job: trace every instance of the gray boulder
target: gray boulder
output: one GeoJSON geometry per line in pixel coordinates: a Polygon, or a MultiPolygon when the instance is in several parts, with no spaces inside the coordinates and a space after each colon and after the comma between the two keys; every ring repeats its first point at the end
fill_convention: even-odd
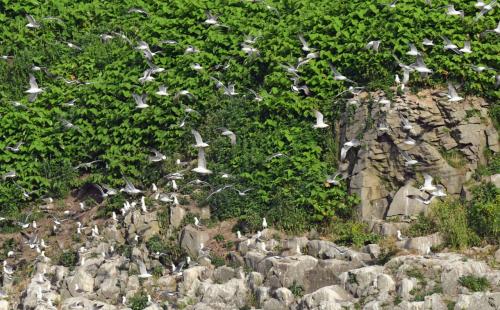
{"type": "Polygon", "coordinates": [[[353,299],[351,295],[346,292],[342,287],[337,285],[330,286],[324,287],[312,293],[308,294],[304,296],[299,300],[297,310],[340,310],[350,306],[353,299]]]}
{"type": "Polygon", "coordinates": [[[199,252],[200,246],[203,242],[204,245],[209,239],[207,232],[199,230],[192,226],[188,225],[181,230],[179,241],[180,239],[180,246],[192,257],[199,257],[199,252]]]}
{"type": "Polygon", "coordinates": [[[216,309],[241,308],[246,304],[248,290],[243,279],[232,279],[223,284],[214,284],[207,281],[201,283],[196,294],[200,297],[200,301],[209,305],[216,309]]]}

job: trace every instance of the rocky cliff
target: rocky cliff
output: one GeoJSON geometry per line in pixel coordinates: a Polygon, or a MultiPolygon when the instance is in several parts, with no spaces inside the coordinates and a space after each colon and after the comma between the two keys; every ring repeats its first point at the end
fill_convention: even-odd
{"type": "Polygon", "coordinates": [[[361,199],[359,214],[362,219],[376,226],[383,219],[396,216],[410,217],[426,211],[429,205],[415,199],[408,199],[409,195],[417,195],[421,193],[417,188],[423,181],[422,174],[430,174],[438,184],[443,185],[447,195],[468,195],[468,185],[473,184],[472,176],[478,167],[487,164],[486,153],[495,154],[500,150],[498,135],[488,115],[489,103],[478,97],[469,97],[459,102],[450,102],[444,93],[438,91],[426,90],[415,94],[407,93],[390,98],[382,92],[360,94],[349,101],[350,105],[339,127],[339,135],[341,143],[356,138],[361,142],[360,146],[349,151],[346,161],[340,167],[342,172],[350,175],[349,184],[351,191],[359,195],[361,199]]]}

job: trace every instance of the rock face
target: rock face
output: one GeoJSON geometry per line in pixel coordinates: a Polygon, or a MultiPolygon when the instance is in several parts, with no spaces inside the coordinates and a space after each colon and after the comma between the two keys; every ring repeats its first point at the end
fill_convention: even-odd
{"type": "Polygon", "coordinates": [[[357,137],[361,142],[361,146],[350,150],[347,154],[346,160],[341,166],[341,170],[352,176],[349,184],[352,192],[360,195],[359,215],[365,221],[374,223],[378,220],[397,215],[412,216],[426,211],[427,205],[413,199],[407,199],[407,195],[423,194],[415,187],[422,182],[421,174],[429,173],[444,186],[448,195],[458,195],[462,192],[464,185],[478,166],[487,163],[483,151],[499,152],[498,135],[488,115],[488,103],[479,98],[467,98],[463,101],[450,103],[446,98],[440,97],[428,90],[415,95],[407,94],[396,97],[388,104],[381,100],[385,98],[383,93],[362,93],[356,98],[360,103],[352,117],[344,117],[340,129],[340,144],[357,137]],[[418,161],[417,165],[410,165],[404,157],[418,161]],[[415,143],[405,143],[410,137],[415,143]],[[410,125],[405,126],[404,120],[408,121],[410,125]]]}

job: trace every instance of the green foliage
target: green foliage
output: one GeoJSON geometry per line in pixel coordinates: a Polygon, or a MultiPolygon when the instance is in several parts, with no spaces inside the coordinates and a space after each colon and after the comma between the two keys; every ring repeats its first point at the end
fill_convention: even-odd
{"type": "Polygon", "coordinates": [[[437,232],[437,226],[435,222],[430,216],[426,216],[423,214],[419,214],[416,221],[412,224],[406,233],[408,237],[415,237],[428,235],[437,232]]]}
{"type": "Polygon", "coordinates": [[[467,209],[467,216],[470,227],[483,239],[492,243],[498,243],[500,239],[500,191],[492,182],[475,187],[473,190],[473,197],[467,209]]]}
{"type": "Polygon", "coordinates": [[[59,264],[66,267],[73,268],[76,264],[78,260],[77,252],[76,251],[68,250],[69,251],[64,251],[59,257],[59,264]]]}
{"type": "Polygon", "coordinates": [[[305,290],[304,290],[303,286],[302,286],[295,281],[294,281],[292,285],[288,288],[296,298],[301,298],[304,294],[305,290]]]}
{"type": "Polygon", "coordinates": [[[379,236],[376,234],[368,232],[368,229],[366,224],[362,222],[348,221],[342,222],[331,223],[328,229],[332,234],[332,240],[338,244],[347,245],[354,245],[358,247],[368,244],[373,243],[377,243],[379,240],[379,236]]]}
{"type": "Polygon", "coordinates": [[[153,235],[150,239],[146,241],[146,246],[150,253],[160,253],[167,254],[160,257],[160,262],[166,264],[172,262],[179,261],[185,254],[184,250],[179,246],[175,239],[168,239],[165,237],[158,235],[153,235]]]}
{"type": "Polygon", "coordinates": [[[214,236],[214,240],[218,242],[218,243],[222,243],[225,239],[223,235],[219,234],[218,234],[214,236]]]}
{"type": "Polygon", "coordinates": [[[15,245],[16,244],[14,239],[12,238],[8,238],[10,239],[6,239],[2,244],[2,248],[1,246],[2,252],[0,252],[0,259],[5,260],[7,257],[8,252],[14,249],[15,245]]]}
{"type": "Polygon", "coordinates": [[[477,242],[477,237],[472,230],[468,226],[466,210],[465,206],[458,200],[447,199],[432,206],[431,212],[432,216],[436,222],[439,231],[443,234],[446,244],[452,248],[461,249],[465,248],[477,242]]]}
{"type": "Polygon", "coordinates": [[[137,293],[129,299],[129,307],[133,310],[141,310],[145,309],[148,305],[148,301],[147,294],[144,292],[139,292],[141,293],[137,293]]]}
{"type": "Polygon", "coordinates": [[[461,276],[458,281],[461,285],[465,287],[474,292],[486,291],[490,287],[490,283],[488,281],[485,277],[478,277],[473,275],[469,275],[467,276],[461,276]]]}
{"type": "MultiPolygon", "coordinates": [[[[0,214],[15,215],[30,201],[23,198],[21,187],[28,191],[39,190],[32,195],[34,199],[44,196],[61,197],[86,178],[120,187],[123,183],[122,174],[130,176],[138,187],[144,188],[172,170],[176,158],[194,159],[197,155],[192,145],[191,127],[198,129],[211,146],[207,151],[208,168],[215,172],[205,180],[217,187],[227,183],[218,174],[225,171],[235,177],[234,184],[252,190],[243,198],[232,189],[213,196],[207,202],[208,191],[194,192],[199,204],[210,204],[214,215],[220,219],[236,217],[246,220],[253,231],[262,216],[266,216],[273,226],[292,231],[305,231],[312,225],[328,223],[334,218],[349,218],[358,200],[347,193],[345,186],[326,187],[323,183],[325,176],[336,170],[337,150],[334,137],[334,123],[345,109],[341,103],[332,99],[348,85],[333,78],[328,63],[333,63],[342,73],[370,89],[388,89],[398,68],[393,53],[408,65],[415,59],[406,55],[408,42],[415,43],[425,55],[425,63],[435,71],[428,79],[421,79],[413,72],[410,87],[432,86],[450,79],[463,82],[463,92],[481,94],[495,102],[499,93],[490,74],[473,72],[469,65],[479,64],[496,67],[498,39],[494,34],[475,35],[496,26],[497,16],[491,12],[474,23],[475,7],[471,4],[462,4],[466,17],[460,21],[445,14],[440,1],[431,8],[423,2],[398,2],[396,8],[381,6],[377,0],[337,2],[297,0],[256,2],[195,0],[191,1],[89,1],[49,0],[44,6],[35,1],[3,0],[0,15],[0,54],[15,56],[12,60],[0,60],[1,134],[0,150],[24,140],[20,153],[2,152],[0,156],[1,173],[15,169],[19,175],[16,179],[0,183],[0,214]],[[314,95],[306,97],[290,91],[290,81],[280,64],[293,62],[304,55],[296,36],[302,32],[311,46],[322,52],[319,57],[300,68],[301,77],[314,95]],[[167,70],[155,76],[154,82],[142,84],[137,80],[148,65],[139,51],[132,49],[138,40],[148,41],[153,51],[162,49],[164,54],[155,56],[153,63],[167,70]],[[439,42],[444,34],[456,43],[471,39],[474,53],[466,55],[453,55],[439,47],[427,48],[419,44],[425,36],[439,42]],[[28,103],[25,92],[29,73],[33,73],[44,91],[35,102],[28,103]],[[187,88],[195,95],[193,100],[154,96],[155,92],[161,84],[167,85],[171,94],[187,88]],[[260,36],[255,45],[261,57],[247,57],[240,48],[246,34],[260,36]],[[239,96],[229,97],[215,90],[211,75],[226,83],[235,82],[239,96]],[[332,126],[321,131],[312,129],[313,109],[320,109],[332,126]],[[216,129],[223,126],[235,130],[239,142],[232,148],[216,129]],[[203,24],[204,12],[209,9],[228,27],[210,27],[203,24]],[[131,93],[149,94],[149,108],[142,110],[135,109],[131,93]],[[162,163],[149,163],[147,157],[150,146],[167,154],[168,160],[162,163]],[[117,36],[106,43],[98,35],[112,31],[121,32],[132,40],[132,46],[117,36]],[[382,40],[381,50],[377,54],[363,48],[370,39],[382,40]],[[38,30],[25,27],[27,12],[43,24],[38,30]],[[127,12],[131,6],[140,6],[150,13],[149,18],[127,12]],[[32,64],[47,67],[50,73],[63,78],[52,78],[42,71],[30,71],[32,64]],[[90,169],[72,169],[79,164],[97,159],[102,160],[90,169]],[[190,114],[183,129],[179,125],[185,117],[184,104],[200,112],[190,114]],[[206,69],[196,74],[188,66],[197,61],[206,69]],[[202,52],[195,54],[183,54],[187,45],[195,46],[202,52]],[[248,88],[258,91],[264,100],[255,102],[248,88]],[[63,79],[92,82],[88,85],[66,84],[63,79]],[[70,50],[65,40],[82,46],[82,51],[70,50]],[[165,39],[175,39],[180,44],[171,46],[160,43],[165,39]],[[77,128],[64,128],[61,119],[71,121],[77,128]],[[231,66],[221,73],[214,66],[226,63],[231,66]],[[277,152],[288,155],[267,161],[268,156],[277,152]],[[76,98],[76,108],[62,104],[76,98]],[[20,101],[26,108],[15,108],[11,101],[20,101]],[[47,15],[62,19],[44,19],[47,15]]],[[[104,216],[115,210],[120,204],[113,202],[98,214],[104,216]]],[[[497,124],[499,112],[497,103],[490,111],[497,124]]],[[[185,180],[195,179],[194,173],[188,172],[185,180]]],[[[363,243],[359,238],[351,242],[363,243]]]]}
{"type": "Polygon", "coordinates": [[[210,255],[210,260],[213,265],[217,268],[218,267],[224,266],[226,263],[224,258],[214,254],[210,255]]]}

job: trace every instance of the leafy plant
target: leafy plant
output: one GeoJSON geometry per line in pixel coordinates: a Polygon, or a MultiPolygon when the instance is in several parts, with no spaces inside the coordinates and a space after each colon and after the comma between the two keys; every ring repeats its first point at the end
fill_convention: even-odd
{"type": "Polygon", "coordinates": [[[461,276],[458,281],[461,285],[465,287],[474,292],[486,291],[490,286],[490,284],[486,278],[484,277],[479,277],[472,275],[468,275],[466,276],[461,276]]]}
{"type": "Polygon", "coordinates": [[[129,307],[133,310],[141,310],[145,309],[148,305],[148,299],[147,294],[143,292],[138,292],[140,293],[137,293],[129,299],[129,307]]]}
{"type": "Polygon", "coordinates": [[[299,285],[295,280],[292,285],[289,288],[289,289],[296,298],[301,298],[304,294],[305,290],[304,290],[303,286],[299,285]]]}
{"type": "Polygon", "coordinates": [[[73,268],[76,264],[78,260],[77,252],[69,250],[70,251],[64,251],[59,257],[59,264],[66,267],[73,268]]]}

